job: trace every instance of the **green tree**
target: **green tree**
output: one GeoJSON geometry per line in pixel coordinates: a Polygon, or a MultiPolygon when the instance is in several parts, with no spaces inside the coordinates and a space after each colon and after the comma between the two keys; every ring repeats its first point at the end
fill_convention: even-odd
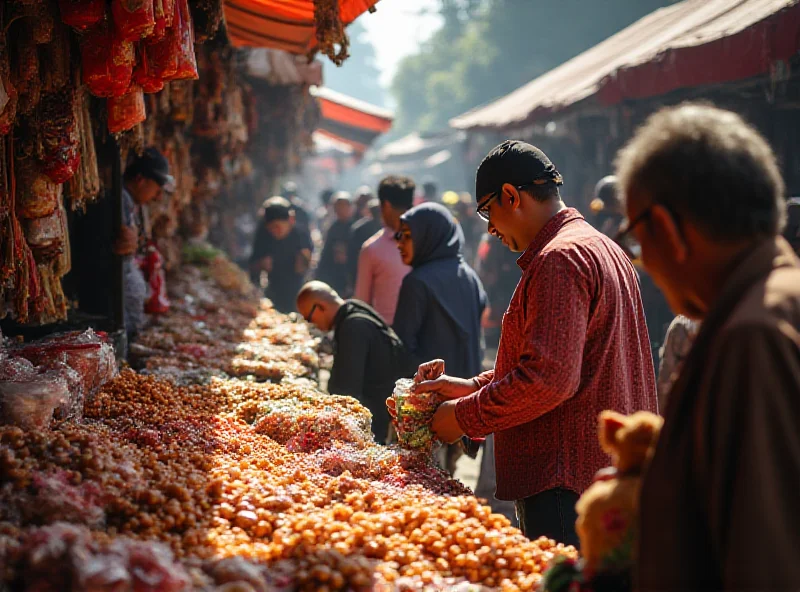
{"type": "Polygon", "coordinates": [[[390,87],[397,104],[394,133],[400,135],[413,131],[431,131],[445,127],[450,118],[508,93],[596,44],[657,8],[670,4],[675,0],[503,0],[438,0],[444,24],[420,47],[419,52],[403,59],[390,87]]]}
{"type": "Polygon", "coordinates": [[[350,56],[342,66],[338,67],[328,60],[323,60],[323,68],[324,84],[328,87],[337,91],[378,106],[386,106],[386,91],[379,83],[380,72],[376,65],[375,49],[369,39],[363,24],[357,19],[348,29],[348,33],[350,40],[350,56]]]}

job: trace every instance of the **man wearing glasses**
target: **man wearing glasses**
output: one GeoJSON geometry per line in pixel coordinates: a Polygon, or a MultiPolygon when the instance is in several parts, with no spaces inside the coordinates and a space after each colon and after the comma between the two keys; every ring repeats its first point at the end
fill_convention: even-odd
{"type": "Polygon", "coordinates": [[[432,426],[442,440],[450,442],[464,434],[475,438],[494,433],[498,499],[515,500],[521,529],[531,540],[543,535],[576,545],[574,506],[580,494],[592,483],[595,473],[610,463],[597,441],[597,415],[608,408],[627,414],[639,410],[657,411],[653,364],[636,274],[628,257],[612,240],[591,227],[575,209],[565,207],[558,188],[564,181],[544,152],[524,142],[506,141],[491,151],[478,168],[476,183],[479,215],[487,221],[489,232],[513,251],[523,253],[518,262],[523,274],[505,315],[495,368],[469,380],[446,376],[440,360],[421,365],[416,376],[419,391],[435,390],[452,399],[438,409],[432,426]]]}
{"type": "Polygon", "coordinates": [[[658,445],[642,484],[640,536],[635,589],[644,591],[667,590],[800,590],[800,511],[800,263],[786,240],[780,236],[786,217],[785,188],[776,157],[765,139],[738,115],[706,105],[689,104],[662,110],[650,117],[618,157],[617,169],[629,222],[621,235],[640,253],[643,264],[665,294],[673,311],[703,323],[669,395],[658,445]]]}

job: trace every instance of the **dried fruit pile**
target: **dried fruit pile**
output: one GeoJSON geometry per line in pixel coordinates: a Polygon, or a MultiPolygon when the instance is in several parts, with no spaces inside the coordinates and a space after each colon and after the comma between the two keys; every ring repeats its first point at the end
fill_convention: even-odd
{"type": "Polygon", "coordinates": [[[26,566],[43,555],[31,550],[39,544],[72,571],[87,579],[87,557],[96,557],[96,565],[114,564],[119,578],[134,578],[130,562],[142,561],[173,589],[207,589],[244,580],[258,590],[393,590],[399,577],[406,587],[432,581],[445,590],[448,577],[506,590],[530,590],[554,554],[575,553],[548,541],[529,542],[501,516],[496,515],[445,474],[421,463],[415,454],[375,445],[368,436],[369,412],[352,399],[317,393],[309,381],[255,384],[233,379],[214,379],[207,385],[184,386],[127,371],[108,384],[86,406],[84,423],[65,423],[48,432],[26,432],[16,427],[0,427],[0,564],[6,565],[5,581],[21,582],[31,576],[26,566]],[[81,527],[76,530],[62,525],[38,530],[31,527],[66,521],[81,527]],[[166,550],[148,544],[153,541],[165,544],[181,565],[176,565],[166,550]],[[322,426],[309,421],[315,409],[322,426]],[[70,545],[79,545],[83,551],[70,554],[70,545]],[[149,543],[136,546],[129,538],[149,543]],[[48,537],[62,542],[47,545],[48,537]]]}
{"type": "Polygon", "coordinates": [[[260,380],[280,380],[285,377],[311,376],[316,373],[319,363],[316,352],[317,340],[311,336],[305,323],[296,323],[274,310],[267,300],[259,302],[256,290],[246,278],[233,285],[229,283],[231,275],[219,276],[220,258],[216,257],[214,266],[183,266],[168,282],[172,307],[168,314],[159,318],[156,324],[142,332],[132,350],[138,364],[149,373],[179,377],[190,371],[219,371],[238,377],[252,376],[260,380]]]}

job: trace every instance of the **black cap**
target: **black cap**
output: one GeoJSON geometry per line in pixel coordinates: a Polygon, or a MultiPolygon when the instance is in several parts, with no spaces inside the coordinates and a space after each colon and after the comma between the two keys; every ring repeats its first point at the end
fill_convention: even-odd
{"type": "Polygon", "coordinates": [[[175,189],[175,179],[170,173],[168,160],[160,151],[153,147],[148,147],[130,164],[126,171],[127,174],[132,176],[139,175],[153,180],[159,184],[166,192],[173,192],[175,189]]]}
{"type": "Polygon", "coordinates": [[[268,223],[279,220],[288,220],[293,212],[293,208],[290,202],[282,196],[275,196],[274,197],[267,199],[262,206],[263,216],[263,222],[268,223]]]}
{"type": "Polygon", "coordinates": [[[478,202],[488,194],[499,191],[503,184],[507,183],[517,186],[532,184],[537,181],[546,182],[551,182],[557,185],[563,185],[563,178],[544,152],[532,145],[521,141],[511,140],[506,140],[491,151],[480,164],[476,176],[476,198],[478,202]]]}

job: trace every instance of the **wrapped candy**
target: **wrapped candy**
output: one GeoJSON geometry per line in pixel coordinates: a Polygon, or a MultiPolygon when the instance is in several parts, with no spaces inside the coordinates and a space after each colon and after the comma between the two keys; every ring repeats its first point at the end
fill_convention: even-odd
{"type": "Polygon", "coordinates": [[[108,25],[104,24],[86,35],[83,42],[82,51],[82,58],[83,80],[93,95],[100,97],[118,97],[126,93],[130,86],[135,60],[134,45],[128,41],[117,39],[108,25]]]}
{"type": "Polygon", "coordinates": [[[112,13],[117,37],[126,41],[136,41],[151,35],[155,27],[155,18],[153,0],[112,0],[112,13]]]}
{"type": "Polygon", "coordinates": [[[127,94],[117,98],[108,98],[108,130],[112,133],[117,133],[129,130],[146,119],[146,111],[143,92],[141,88],[134,85],[127,94]]]}
{"type": "Polygon", "coordinates": [[[399,379],[396,384],[392,397],[395,403],[396,418],[393,422],[397,432],[400,445],[409,449],[421,452],[430,456],[439,443],[430,426],[434,413],[443,400],[436,393],[412,393],[414,382],[410,379],[399,379]]]}
{"type": "Polygon", "coordinates": [[[45,94],[42,98],[39,106],[40,120],[40,137],[42,170],[56,183],[65,183],[74,175],[80,165],[80,138],[75,109],[75,92],[68,87],[61,91],[45,94]]]}
{"type": "Polygon", "coordinates": [[[105,0],[59,0],[59,5],[62,22],[80,31],[84,31],[100,22],[104,18],[106,6],[105,0]]]}

